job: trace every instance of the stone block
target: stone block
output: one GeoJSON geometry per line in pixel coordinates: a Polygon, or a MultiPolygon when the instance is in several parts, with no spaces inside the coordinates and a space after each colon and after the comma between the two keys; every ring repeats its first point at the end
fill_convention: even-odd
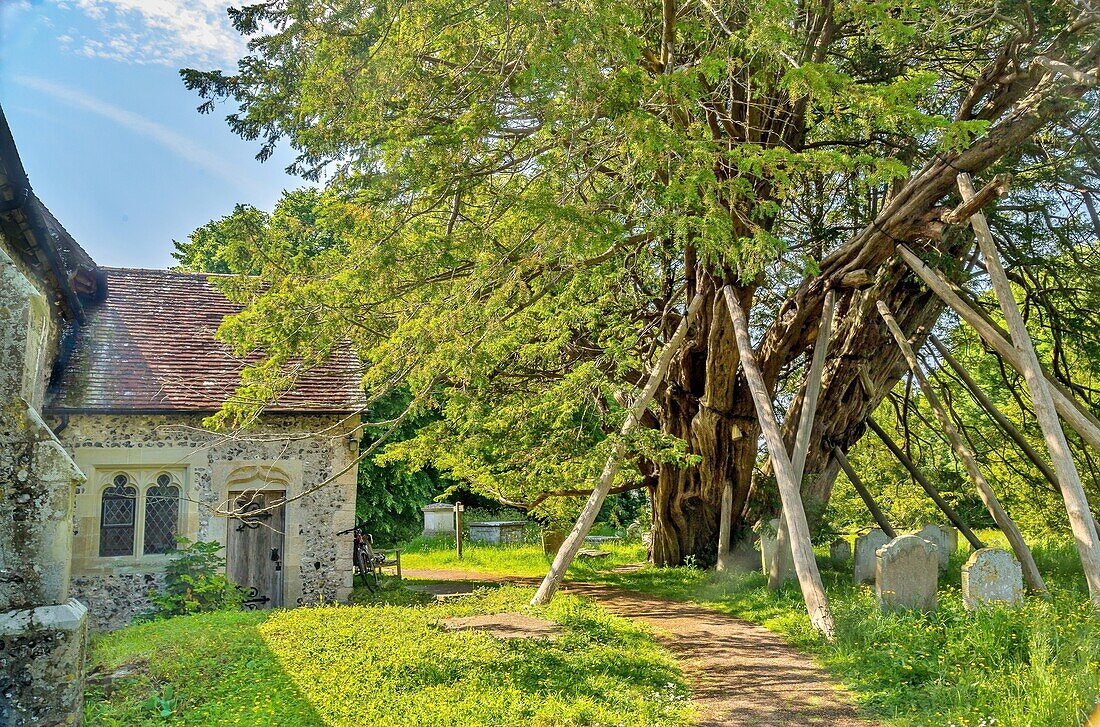
{"type": "Polygon", "coordinates": [[[852,548],[850,540],[847,537],[835,539],[830,546],[830,555],[832,559],[839,561],[848,561],[852,556],[852,548]]]}
{"type": "Polygon", "coordinates": [[[1010,552],[995,548],[983,548],[973,553],[962,569],[962,590],[964,606],[968,610],[974,610],[983,606],[1000,604],[1012,606],[1023,605],[1023,581],[1021,565],[1010,552]]]}
{"type": "Polygon", "coordinates": [[[915,533],[919,537],[932,543],[937,549],[938,566],[941,574],[947,572],[949,559],[955,552],[958,546],[958,531],[953,527],[930,524],[915,533]]]}
{"type": "Polygon", "coordinates": [[[454,535],[455,531],[454,506],[447,503],[434,503],[421,507],[424,522],[423,535],[428,537],[446,535],[454,535]]]}
{"type": "Polygon", "coordinates": [[[479,522],[469,523],[470,541],[492,544],[517,544],[523,542],[527,521],[493,521],[491,522],[479,522]]]}
{"type": "Polygon", "coordinates": [[[0,723],[6,727],[36,727],[42,725],[77,725],[81,723],[84,686],[83,666],[87,639],[87,610],[78,600],[70,599],[68,603],[8,612],[0,615],[0,711],[0,723]]]}
{"type": "Polygon", "coordinates": [[[859,584],[872,582],[875,580],[876,556],[876,551],[890,540],[881,529],[876,528],[863,535],[856,538],[854,552],[854,583],[859,584]]]}
{"type": "Polygon", "coordinates": [[[797,576],[795,571],[792,554],[790,550],[789,543],[782,553],[778,553],[777,535],[781,521],[776,518],[769,521],[766,526],[760,526],[759,530],[761,557],[761,564],[764,575],[769,577],[769,587],[773,588],[777,587],[787,580],[796,580],[797,576]],[[771,564],[775,558],[779,558],[779,578],[778,583],[772,581],[770,574],[771,564]]]}
{"type": "Polygon", "coordinates": [[[938,564],[936,548],[932,543],[914,535],[902,535],[879,548],[876,553],[876,597],[883,612],[905,609],[928,611],[934,610],[937,604],[938,564]]]}

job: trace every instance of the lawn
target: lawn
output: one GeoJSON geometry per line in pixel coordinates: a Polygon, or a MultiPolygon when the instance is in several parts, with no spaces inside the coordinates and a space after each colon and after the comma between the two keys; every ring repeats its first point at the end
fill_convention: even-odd
{"type": "MultiPolygon", "coordinates": [[[[968,614],[961,605],[960,572],[966,553],[958,552],[941,584],[937,612],[882,615],[870,588],[853,586],[849,563],[836,563],[819,551],[819,563],[837,624],[837,643],[828,645],[811,629],[797,585],[789,582],[777,595],[769,593],[761,573],[726,576],[689,568],[646,568],[633,572],[610,572],[586,563],[570,570],[570,578],[603,582],[676,599],[689,600],[765,625],[814,657],[853,692],[868,712],[891,726],[922,727],[1011,725],[1015,727],[1079,727],[1100,697],[1100,620],[1088,601],[1076,551],[1070,543],[1036,544],[1034,553],[1053,595],[1050,601],[1030,597],[1021,610],[997,609],[968,614]]],[[[488,570],[500,562],[502,572],[545,573],[546,562],[538,547],[526,546],[478,551],[476,568],[442,553],[422,553],[416,567],[488,570]]],[[[631,559],[630,546],[621,546],[613,564],[631,559]]],[[[982,533],[986,542],[997,543],[998,533],[982,533]]]]}
{"type": "Polygon", "coordinates": [[[497,640],[481,632],[445,632],[436,623],[447,616],[523,610],[533,590],[504,586],[443,604],[329,606],[270,612],[221,612],[135,625],[94,639],[90,666],[110,672],[129,664],[134,675],[115,682],[113,688],[89,687],[84,714],[88,725],[267,725],[285,727],[320,725],[444,726],[567,725],[677,726],[691,724],[688,690],[678,666],[642,629],[581,599],[567,596],[532,612],[561,624],[565,632],[557,641],[497,640]]]}
{"type": "MultiPolygon", "coordinates": [[[[453,538],[420,538],[402,547],[402,568],[409,570],[458,570],[526,577],[543,577],[553,561],[553,555],[545,555],[540,545],[532,543],[496,546],[468,541],[464,543],[462,560],[458,559],[453,538]]],[[[644,562],[646,558],[646,548],[640,543],[626,543],[606,542],[590,548],[611,553],[603,558],[577,558],[567,573],[569,577],[579,580],[586,580],[602,572],[619,566],[644,562]]]]}

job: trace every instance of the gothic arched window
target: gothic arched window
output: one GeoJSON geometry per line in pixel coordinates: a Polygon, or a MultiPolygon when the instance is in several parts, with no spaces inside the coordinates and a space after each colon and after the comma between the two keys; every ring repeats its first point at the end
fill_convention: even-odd
{"type": "Polygon", "coordinates": [[[117,474],[113,480],[113,485],[103,492],[101,506],[100,539],[99,556],[104,557],[133,555],[135,535],[138,491],[130,482],[130,478],[124,474],[117,474]]]}
{"type": "Polygon", "coordinates": [[[162,473],[156,478],[156,483],[146,490],[144,514],[143,553],[147,555],[168,553],[175,548],[178,529],[180,488],[167,473],[162,473]]]}

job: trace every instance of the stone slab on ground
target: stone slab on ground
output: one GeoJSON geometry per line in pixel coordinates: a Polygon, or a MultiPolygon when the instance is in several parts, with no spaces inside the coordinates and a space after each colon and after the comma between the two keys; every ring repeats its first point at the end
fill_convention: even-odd
{"type": "Polygon", "coordinates": [[[938,562],[936,546],[926,540],[915,535],[901,535],[877,550],[875,592],[881,609],[885,612],[908,609],[927,611],[935,610],[937,604],[938,562]]]}
{"type": "Polygon", "coordinates": [[[854,552],[854,581],[857,585],[874,581],[876,576],[876,555],[879,548],[888,543],[890,539],[881,529],[876,528],[856,538],[854,552]]]}
{"type": "Polygon", "coordinates": [[[443,600],[471,595],[480,588],[492,587],[496,584],[478,584],[462,582],[444,582],[442,583],[431,583],[406,586],[408,590],[433,596],[437,600],[443,600]]]}
{"type": "Polygon", "coordinates": [[[440,621],[440,626],[447,631],[475,630],[484,631],[495,638],[502,639],[513,639],[528,638],[544,640],[556,640],[563,632],[559,625],[552,621],[517,612],[494,614],[481,614],[472,616],[448,618],[440,621]]]}
{"type": "Polygon", "coordinates": [[[999,605],[1018,606],[1023,604],[1023,582],[1021,566],[1012,553],[1005,550],[994,548],[982,548],[972,554],[962,569],[962,590],[964,606],[968,610],[975,610],[984,606],[999,605]]]}
{"type": "Polygon", "coordinates": [[[612,555],[612,553],[608,551],[604,551],[590,548],[583,548],[578,551],[576,557],[583,558],[603,558],[612,555]]]}

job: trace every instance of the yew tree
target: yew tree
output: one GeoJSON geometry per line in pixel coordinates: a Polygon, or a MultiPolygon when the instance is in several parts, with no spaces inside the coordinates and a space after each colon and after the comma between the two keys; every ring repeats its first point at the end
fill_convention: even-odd
{"type": "MultiPolygon", "coordinates": [[[[262,348],[268,358],[245,376],[250,400],[270,398],[341,341],[351,340],[361,356],[369,396],[407,387],[415,407],[435,407],[440,416],[385,452],[386,459],[433,465],[486,494],[553,514],[563,506],[555,495],[590,491],[639,386],[696,294],[705,301],[638,431],[630,437],[618,488],[647,487],[653,504],[653,560],[659,564],[713,563],[723,490],[732,487],[731,529],[736,535],[778,506],[775,484],[761,458],[760,426],[741,369],[724,287],[749,311],[759,366],[793,441],[808,360],[827,291],[836,291],[837,315],[801,490],[812,524],[829,499],[836,470],[831,448],[849,449],[864,432],[864,421],[898,382],[906,365],[874,308],[882,299],[918,347],[944,309],[895,256],[903,242],[944,273],[961,280],[974,272],[973,234],[944,218],[959,202],[955,176],[965,171],[982,183],[1010,171],[1021,214],[1005,216],[1006,230],[1037,209],[1068,209],[1052,192],[1050,166],[1093,131],[1100,10],[1070,2],[948,0],[271,0],[229,12],[251,49],[234,72],[183,70],[184,81],[206,99],[205,112],[228,102],[232,130],[261,144],[261,160],[283,143],[297,152],[291,171],[323,184],[300,234],[326,241],[304,256],[265,225],[227,241],[258,278],[235,291],[251,305],[223,330],[242,350],[262,348]]],[[[222,419],[247,418],[252,412],[228,408],[222,419]]],[[[1022,262],[1041,268],[1044,253],[1022,262]]]]}

